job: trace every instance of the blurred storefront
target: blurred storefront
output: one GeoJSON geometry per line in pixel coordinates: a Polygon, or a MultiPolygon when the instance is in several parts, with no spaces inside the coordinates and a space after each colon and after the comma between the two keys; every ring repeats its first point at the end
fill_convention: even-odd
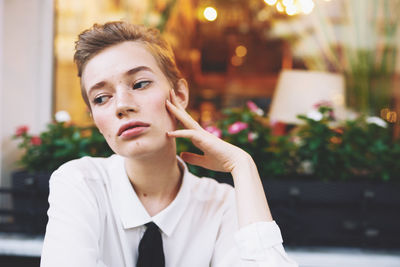
{"type": "MultiPolygon", "coordinates": [[[[394,138],[400,134],[400,54],[398,50],[400,42],[400,0],[139,0],[0,0],[0,126],[0,187],[11,186],[10,173],[17,168],[16,162],[22,154],[12,137],[18,126],[27,125],[33,134],[40,134],[58,111],[67,111],[71,116],[71,124],[82,126],[93,125],[92,120],[81,96],[79,81],[73,58],[75,42],[79,33],[96,23],[120,20],[157,27],[172,45],[179,66],[190,87],[190,113],[204,126],[210,126],[229,141],[254,153],[263,180],[277,184],[279,190],[268,192],[273,185],[265,186],[278,215],[288,218],[285,232],[291,234],[294,245],[308,245],[313,238],[304,229],[318,233],[317,227],[303,219],[305,213],[294,212],[311,207],[309,219],[322,218],[326,220],[319,232],[333,237],[315,236],[319,246],[329,244],[386,248],[398,248],[399,244],[395,235],[399,218],[390,213],[397,209],[399,172],[396,162],[400,153],[400,142],[394,138]],[[221,118],[223,108],[244,107],[232,111],[219,126],[213,123],[221,118]],[[343,124],[344,120],[363,113],[368,117],[349,125],[343,124]],[[244,131],[230,131],[237,122],[245,124],[244,131]],[[360,182],[365,184],[345,194],[350,185],[360,182]],[[309,179],[305,185],[293,183],[293,179],[309,179]],[[324,230],[330,224],[343,235],[324,230]],[[333,220],[329,205],[335,208],[339,215],[333,220]],[[398,182],[387,192],[388,182],[398,182]],[[317,109],[326,104],[329,108],[321,112],[317,109]],[[340,187],[323,189],[331,183],[340,187]],[[303,233],[301,243],[295,233],[303,233]],[[349,240],[349,233],[355,234],[353,240],[349,240]],[[376,218],[386,218],[377,223],[376,218]],[[285,178],[286,184],[279,183],[285,178]],[[301,120],[299,114],[305,114],[301,120]]],[[[0,208],[11,206],[12,199],[3,195],[0,199],[0,208]]]]}
{"type": "Polygon", "coordinates": [[[268,108],[279,72],[283,68],[290,68],[293,64],[291,55],[286,42],[281,39],[269,37],[270,19],[276,16],[285,16],[261,1],[238,1],[232,0],[216,1],[153,0],[149,1],[123,0],[75,1],[56,1],[55,10],[56,14],[55,29],[55,110],[68,110],[76,123],[90,123],[91,120],[80,96],[79,83],[74,65],[72,61],[74,45],[77,35],[83,30],[91,26],[94,22],[101,23],[112,20],[122,20],[158,27],[173,46],[179,66],[189,83],[191,96],[190,109],[204,124],[214,119],[210,115],[217,116],[215,110],[244,103],[250,99],[254,100],[264,109],[268,108]]]}

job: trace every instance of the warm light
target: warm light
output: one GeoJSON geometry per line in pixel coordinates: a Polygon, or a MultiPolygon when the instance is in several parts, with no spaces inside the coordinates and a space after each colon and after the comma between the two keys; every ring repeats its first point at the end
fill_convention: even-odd
{"type": "Polygon", "coordinates": [[[381,118],[385,120],[390,123],[396,123],[397,121],[397,113],[394,111],[389,110],[391,109],[385,108],[380,111],[381,118]]]}
{"type": "Polygon", "coordinates": [[[385,108],[380,111],[380,115],[382,119],[386,120],[386,118],[387,114],[391,111],[389,110],[391,109],[385,108]]]}
{"type": "Polygon", "coordinates": [[[269,13],[266,9],[262,9],[257,15],[257,19],[260,21],[266,21],[269,17],[269,13]]]}
{"type": "Polygon", "coordinates": [[[284,8],[280,2],[278,2],[276,6],[276,9],[280,12],[284,12],[284,8]]]}
{"type": "Polygon", "coordinates": [[[283,6],[288,7],[294,5],[294,0],[283,0],[282,2],[283,6]]]}
{"type": "Polygon", "coordinates": [[[235,52],[238,57],[244,57],[247,53],[247,48],[244,46],[240,45],[236,47],[235,52]]]}
{"type": "Polygon", "coordinates": [[[297,9],[294,5],[290,5],[286,7],[286,13],[291,16],[296,14],[297,13],[297,9]]]}
{"type": "MultiPolygon", "coordinates": [[[[291,16],[299,13],[310,14],[313,10],[315,6],[315,4],[313,0],[279,0],[281,1],[273,0],[264,0],[265,3],[272,6],[276,4],[276,8],[280,13],[286,12],[286,14],[291,16]]],[[[327,1],[331,1],[329,0],[324,0],[327,1]]]]}
{"type": "Polygon", "coordinates": [[[276,0],[264,0],[265,3],[272,6],[273,5],[278,1],[276,0]]]}
{"type": "Polygon", "coordinates": [[[241,57],[239,57],[235,55],[235,57],[234,55],[231,59],[231,64],[236,67],[237,67],[243,64],[243,58],[241,57]]]}
{"type": "Polygon", "coordinates": [[[216,20],[218,13],[217,15],[217,10],[215,8],[211,7],[208,7],[204,10],[203,14],[206,20],[211,21],[212,21],[216,20]]]}
{"type": "Polygon", "coordinates": [[[311,0],[299,0],[301,7],[303,13],[306,14],[310,14],[312,11],[315,5],[313,1],[311,0]]]}
{"type": "Polygon", "coordinates": [[[396,123],[397,121],[397,113],[394,111],[392,111],[388,113],[386,117],[386,120],[390,123],[396,123]]]}

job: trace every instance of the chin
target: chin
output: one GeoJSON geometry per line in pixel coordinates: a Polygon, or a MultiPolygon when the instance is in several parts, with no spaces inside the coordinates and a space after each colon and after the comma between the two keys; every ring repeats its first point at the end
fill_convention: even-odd
{"type": "Polygon", "coordinates": [[[152,140],[146,138],[127,141],[123,144],[120,144],[117,149],[114,150],[116,153],[127,158],[136,159],[143,159],[147,158],[158,157],[161,155],[176,154],[176,145],[175,140],[165,137],[164,140],[154,140],[154,138],[150,139],[152,140]]]}

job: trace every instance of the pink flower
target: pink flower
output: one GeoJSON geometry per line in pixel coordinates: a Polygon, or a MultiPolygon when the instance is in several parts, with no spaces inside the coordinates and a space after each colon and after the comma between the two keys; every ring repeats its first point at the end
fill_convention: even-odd
{"type": "Polygon", "coordinates": [[[247,101],[247,103],[246,103],[248,108],[249,108],[250,111],[257,112],[258,108],[259,109],[257,105],[252,101],[247,101]]]}
{"type": "Polygon", "coordinates": [[[331,101],[321,101],[317,103],[312,106],[316,109],[320,109],[318,108],[322,106],[327,107],[332,107],[333,105],[331,101]]]}
{"type": "Polygon", "coordinates": [[[27,133],[29,129],[29,127],[25,125],[18,127],[15,133],[16,136],[22,136],[22,135],[27,133]]]}
{"type": "Polygon", "coordinates": [[[244,122],[239,122],[241,121],[237,122],[236,122],[232,124],[228,127],[228,132],[231,134],[235,134],[241,132],[241,131],[246,129],[248,128],[248,124],[244,122]]]}
{"type": "Polygon", "coordinates": [[[205,130],[214,135],[218,137],[219,138],[223,137],[222,136],[222,132],[218,127],[212,126],[207,126],[206,128],[205,126],[205,130]]]}
{"type": "Polygon", "coordinates": [[[246,103],[249,110],[255,113],[260,116],[263,116],[264,115],[264,111],[257,106],[253,101],[247,101],[247,103],[246,103]]]}
{"type": "Polygon", "coordinates": [[[42,144],[42,141],[40,137],[38,136],[33,136],[30,140],[31,144],[35,146],[38,146],[42,144]]]}
{"type": "Polygon", "coordinates": [[[254,140],[258,138],[258,133],[253,132],[249,132],[248,135],[248,140],[249,142],[253,142],[254,140]]]}

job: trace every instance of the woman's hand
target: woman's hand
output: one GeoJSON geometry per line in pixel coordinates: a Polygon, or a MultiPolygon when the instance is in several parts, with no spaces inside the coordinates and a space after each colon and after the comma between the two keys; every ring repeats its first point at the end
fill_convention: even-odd
{"type": "Polygon", "coordinates": [[[234,181],[239,225],[244,226],[255,222],[264,221],[272,221],[272,217],[268,205],[259,175],[255,164],[250,155],[243,150],[220,139],[202,128],[185,110],[178,101],[172,89],[170,95],[171,101],[166,101],[167,108],[183,125],[186,129],[173,131],[166,134],[170,137],[178,137],[189,138],[197,148],[203,151],[203,155],[186,152],[181,153],[182,159],[190,164],[197,165],[211,170],[231,173],[234,181]]]}
{"type": "Polygon", "coordinates": [[[170,97],[171,101],[167,100],[166,103],[167,108],[173,116],[182,123],[185,129],[167,132],[168,137],[178,137],[189,138],[195,146],[199,148],[204,154],[200,155],[188,152],[182,152],[181,155],[182,159],[190,164],[200,166],[211,170],[223,172],[233,172],[236,166],[240,165],[241,162],[250,158],[250,156],[243,150],[226,142],[205,130],[191,117],[179,103],[173,90],[170,91],[170,97]]]}

